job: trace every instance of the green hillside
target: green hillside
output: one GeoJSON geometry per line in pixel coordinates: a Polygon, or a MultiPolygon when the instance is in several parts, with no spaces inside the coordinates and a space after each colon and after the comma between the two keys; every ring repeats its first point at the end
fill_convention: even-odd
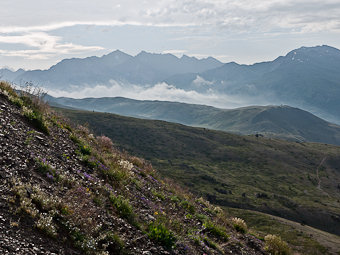
{"type": "Polygon", "coordinates": [[[303,143],[291,142],[252,136],[241,136],[199,128],[195,128],[159,121],[143,120],[102,113],[67,110],[61,110],[64,114],[73,120],[89,124],[96,134],[105,133],[115,141],[119,147],[150,160],[157,169],[164,175],[175,179],[195,193],[205,196],[209,201],[222,206],[249,209],[265,212],[340,235],[340,148],[335,146],[311,143],[303,143]]]}
{"type": "Polygon", "coordinates": [[[327,122],[310,113],[297,108],[286,106],[252,106],[228,110],[215,108],[210,106],[180,103],[176,102],[152,101],[142,101],[124,98],[86,98],[82,99],[64,98],[55,98],[48,96],[45,99],[52,105],[65,108],[72,108],[93,111],[114,113],[126,116],[149,119],[163,120],[197,127],[203,127],[216,130],[220,130],[240,134],[254,134],[258,133],[267,137],[279,138],[294,141],[305,141],[326,143],[340,145],[340,126],[327,122]]]}

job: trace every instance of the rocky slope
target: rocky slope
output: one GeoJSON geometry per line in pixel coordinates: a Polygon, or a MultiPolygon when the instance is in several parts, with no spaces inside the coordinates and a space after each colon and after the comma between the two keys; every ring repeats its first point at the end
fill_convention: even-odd
{"type": "Polygon", "coordinates": [[[74,128],[59,116],[46,109],[42,103],[26,95],[19,97],[5,84],[1,82],[0,91],[0,227],[0,254],[231,254],[266,254],[263,242],[251,235],[245,233],[247,228],[241,220],[228,218],[221,209],[211,205],[203,199],[197,199],[168,180],[161,179],[148,163],[143,160],[120,152],[112,147],[112,142],[105,136],[95,138],[85,127],[74,128]]]}

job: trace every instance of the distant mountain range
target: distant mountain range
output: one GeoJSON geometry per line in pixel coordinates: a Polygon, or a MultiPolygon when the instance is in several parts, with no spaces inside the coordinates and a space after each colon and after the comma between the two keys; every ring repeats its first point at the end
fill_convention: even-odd
{"type": "Polygon", "coordinates": [[[82,59],[76,58],[63,60],[47,70],[37,70],[15,73],[11,73],[7,69],[0,71],[0,75],[5,79],[19,83],[28,81],[49,88],[70,90],[75,86],[93,86],[99,84],[108,84],[111,80],[141,85],[158,83],[173,75],[178,74],[196,72],[203,72],[223,65],[221,62],[211,57],[204,59],[198,59],[194,57],[185,56],[178,58],[171,54],[154,54],[143,51],[134,57],[118,50],[101,57],[90,57],[82,59]]]}
{"type": "Polygon", "coordinates": [[[231,132],[241,134],[260,134],[269,137],[282,138],[288,140],[319,142],[340,145],[340,126],[327,122],[310,113],[297,108],[286,106],[254,106],[228,110],[215,108],[210,106],[197,105],[173,102],[151,101],[141,101],[118,97],[119,98],[87,98],[83,99],[61,98],[55,98],[47,95],[45,99],[52,105],[60,107],[114,113],[126,116],[148,119],[152,119],[163,120],[187,125],[231,132]]]}
{"type": "Polygon", "coordinates": [[[339,123],[340,119],[340,50],[327,46],[319,46],[315,47],[303,47],[292,51],[283,57],[279,57],[273,61],[259,63],[252,65],[240,65],[234,62],[226,64],[220,67],[197,74],[182,74],[171,77],[166,80],[168,83],[173,84],[179,88],[194,89],[197,85],[197,76],[206,84],[205,90],[213,88],[221,93],[239,95],[245,95],[259,97],[273,101],[300,107],[339,123]]]}
{"type": "Polygon", "coordinates": [[[82,59],[77,58],[64,60],[46,70],[22,71],[12,72],[6,69],[0,70],[0,78],[17,83],[32,82],[51,90],[63,90],[72,91],[81,89],[85,87],[94,87],[99,84],[109,86],[113,80],[124,84],[134,84],[140,86],[151,86],[161,82],[164,82],[186,91],[193,90],[202,93],[209,93],[213,92],[220,95],[234,95],[240,97],[257,99],[260,106],[264,102],[274,104],[286,104],[306,110],[326,119],[340,124],[340,50],[326,45],[313,47],[302,47],[272,61],[259,63],[251,65],[240,65],[234,62],[224,64],[213,58],[198,59],[193,57],[184,56],[180,58],[170,54],[155,54],[142,52],[135,56],[128,55],[118,50],[101,57],[90,57],[82,59]]]}

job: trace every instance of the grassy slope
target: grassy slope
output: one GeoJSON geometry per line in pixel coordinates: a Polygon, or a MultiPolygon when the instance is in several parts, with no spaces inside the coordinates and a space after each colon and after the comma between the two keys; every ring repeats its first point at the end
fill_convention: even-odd
{"type": "Polygon", "coordinates": [[[212,202],[224,206],[256,210],[289,219],[334,233],[339,235],[340,195],[338,185],[340,181],[340,148],[335,146],[309,143],[299,143],[270,139],[238,136],[222,132],[190,127],[159,121],[142,120],[109,114],[67,110],[62,110],[65,115],[80,122],[87,122],[96,133],[108,135],[121,147],[133,153],[149,159],[160,172],[177,180],[195,192],[204,195],[212,202]],[[320,178],[321,182],[321,189],[316,188],[320,178]],[[316,172],[319,168],[319,179],[316,172]],[[326,158],[321,166],[318,165],[326,158]]]}
{"type": "Polygon", "coordinates": [[[141,101],[124,98],[87,98],[83,99],[61,98],[53,98],[48,96],[46,99],[56,106],[64,105],[75,108],[86,110],[114,113],[126,116],[141,118],[163,120],[193,126],[225,131],[242,134],[251,134],[260,133],[268,137],[276,137],[291,140],[321,142],[340,145],[340,127],[329,123],[305,111],[287,106],[253,106],[229,110],[225,110],[203,105],[186,104],[175,102],[151,101],[141,101]]]}
{"type": "Polygon", "coordinates": [[[339,254],[340,240],[339,236],[299,223],[275,216],[259,212],[249,210],[232,208],[225,208],[226,211],[232,215],[246,219],[247,224],[252,227],[253,233],[258,236],[262,236],[269,233],[272,234],[279,235],[298,251],[304,254],[325,254],[328,252],[334,254],[339,254]]]}

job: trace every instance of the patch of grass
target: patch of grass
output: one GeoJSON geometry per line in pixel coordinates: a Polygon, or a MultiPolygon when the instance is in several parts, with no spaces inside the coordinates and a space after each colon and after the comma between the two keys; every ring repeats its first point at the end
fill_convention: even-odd
{"type": "Polygon", "coordinates": [[[158,190],[152,189],[151,191],[153,195],[163,201],[165,200],[165,197],[163,193],[161,192],[156,191],[158,190]]]}
{"type": "Polygon", "coordinates": [[[195,214],[195,216],[199,221],[200,219],[201,223],[203,223],[209,220],[209,217],[203,214],[197,214],[199,213],[195,214]]]}
{"type": "MultiPolygon", "coordinates": [[[[327,254],[328,249],[319,243],[316,238],[317,234],[313,232],[312,236],[309,232],[304,232],[304,226],[298,224],[301,229],[301,231],[295,227],[272,218],[272,216],[257,212],[253,211],[238,209],[226,208],[229,214],[245,219],[247,223],[250,228],[249,232],[255,234],[257,238],[264,240],[264,236],[267,234],[271,234],[279,236],[296,250],[308,254],[327,254]]],[[[309,229],[307,226],[306,231],[309,229]]]]}
{"type": "Polygon", "coordinates": [[[226,241],[229,239],[229,235],[226,234],[225,230],[226,229],[221,226],[217,226],[214,222],[210,221],[206,221],[204,224],[204,226],[207,232],[211,233],[213,235],[218,238],[221,238],[226,241]]]}
{"type": "Polygon", "coordinates": [[[92,151],[90,146],[83,141],[83,139],[82,139],[76,135],[72,133],[70,135],[70,139],[76,144],[78,145],[79,151],[81,154],[87,156],[87,155],[91,155],[91,151],[92,151]]]}
{"type": "Polygon", "coordinates": [[[23,115],[26,116],[33,126],[39,130],[40,131],[46,134],[49,134],[49,130],[43,113],[36,109],[33,109],[33,110],[25,106],[23,106],[23,115]]]}
{"type": "Polygon", "coordinates": [[[194,214],[196,209],[195,210],[195,206],[188,201],[186,200],[184,200],[180,202],[180,206],[185,209],[189,211],[192,214],[194,214]]]}
{"type": "Polygon", "coordinates": [[[164,246],[168,248],[172,248],[175,243],[176,239],[175,235],[162,224],[154,224],[156,223],[149,225],[149,231],[148,235],[150,239],[154,240],[164,246]]]}
{"type": "Polygon", "coordinates": [[[81,143],[80,138],[75,135],[72,133],[70,136],[70,138],[74,143],[79,145],[81,143]]]}
{"type": "Polygon", "coordinates": [[[118,213],[120,217],[124,218],[131,224],[135,226],[139,225],[138,224],[136,220],[135,213],[134,215],[133,209],[129,202],[130,201],[126,199],[122,196],[121,195],[117,196],[113,194],[111,194],[109,198],[111,200],[110,201],[118,213]]]}
{"type": "Polygon", "coordinates": [[[220,250],[220,249],[217,244],[207,237],[203,237],[205,238],[203,240],[206,245],[211,248],[216,250],[220,250]]]}
{"type": "Polygon", "coordinates": [[[85,144],[81,144],[79,147],[80,151],[83,155],[91,155],[91,148],[90,146],[85,144]]]}
{"type": "Polygon", "coordinates": [[[179,197],[174,195],[175,196],[171,196],[170,199],[172,202],[176,203],[180,202],[180,198],[179,197]]]}
{"type": "Polygon", "coordinates": [[[60,180],[60,175],[58,171],[50,165],[48,163],[46,160],[47,159],[37,159],[38,166],[37,170],[42,174],[47,176],[46,177],[51,181],[54,181],[59,182],[60,180]]]}
{"type": "Polygon", "coordinates": [[[274,255],[288,255],[292,254],[292,253],[289,247],[286,242],[283,241],[279,236],[273,235],[267,235],[265,238],[265,250],[274,255]]]}

